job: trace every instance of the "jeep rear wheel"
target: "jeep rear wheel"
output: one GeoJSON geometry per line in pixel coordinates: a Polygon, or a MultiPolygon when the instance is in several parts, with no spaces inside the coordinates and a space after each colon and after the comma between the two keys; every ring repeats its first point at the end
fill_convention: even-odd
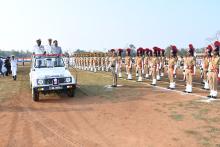
{"type": "Polygon", "coordinates": [[[75,88],[72,88],[67,90],[67,95],[70,97],[74,97],[75,95],[75,88]]]}
{"type": "Polygon", "coordinates": [[[39,92],[37,91],[33,88],[32,89],[32,97],[33,101],[39,101],[39,92]]]}

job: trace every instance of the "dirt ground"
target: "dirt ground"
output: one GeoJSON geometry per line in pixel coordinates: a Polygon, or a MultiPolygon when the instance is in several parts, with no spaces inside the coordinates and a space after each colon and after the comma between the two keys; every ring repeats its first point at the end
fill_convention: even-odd
{"type": "Polygon", "coordinates": [[[107,85],[111,84],[111,77],[109,73],[94,73],[78,71],[78,85],[75,98],[70,98],[63,94],[58,95],[54,94],[46,95],[40,95],[41,101],[36,103],[32,101],[28,75],[29,67],[24,67],[19,67],[18,79],[15,83],[11,77],[0,78],[0,147],[62,147],[70,146],[81,147],[187,147],[220,147],[220,101],[215,101],[208,103],[202,101],[208,92],[198,88],[194,89],[194,94],[185,94],[181,91],[185,89],[183,83],[179,82],[176,91],[167,90],[165,87],[167,86],[166,79],[158,83],[159,87],[153,87],[149,85],[150,81],[140,83],[133,81],[119,80],[120,87],[115,88],[111,88],[107,85]]]}

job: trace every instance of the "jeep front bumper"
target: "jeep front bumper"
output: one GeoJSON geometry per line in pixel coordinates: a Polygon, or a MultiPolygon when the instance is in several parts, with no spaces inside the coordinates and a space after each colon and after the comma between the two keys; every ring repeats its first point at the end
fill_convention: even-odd
{"type": "Polygon", "coordinates": [[[76,87],[76,85],[74,84],[70,84],[66,85],[52,85],[44,86],[34,87],[34,90],[38,92],[44,92],[49,91],[47,92],[52,91],[60,91],[70,89],[75,89],[76,87]]]}

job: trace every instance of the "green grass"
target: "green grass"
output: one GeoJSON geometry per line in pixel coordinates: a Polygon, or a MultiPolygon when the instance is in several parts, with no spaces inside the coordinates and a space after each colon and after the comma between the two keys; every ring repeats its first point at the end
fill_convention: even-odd
{"type": "Polygon", "coordinates": [[[174,120],[178,121],[182,121],[184,119],[184,115],[180,114],[175,113],[177,112],[171,112],[173,113],[169,116],[174,120]]]}

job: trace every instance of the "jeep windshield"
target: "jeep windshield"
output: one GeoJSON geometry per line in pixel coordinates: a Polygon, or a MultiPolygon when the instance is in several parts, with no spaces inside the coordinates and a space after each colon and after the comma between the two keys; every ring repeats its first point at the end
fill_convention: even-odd
{"type": "Polygon", "coordinates": [[[65,66],[62,58],[58,57],[37,57],[39,58],[35,58],[35,62],[34,67],[37,68],[48,68],[59,67],[63,67],[65,66]]]}

